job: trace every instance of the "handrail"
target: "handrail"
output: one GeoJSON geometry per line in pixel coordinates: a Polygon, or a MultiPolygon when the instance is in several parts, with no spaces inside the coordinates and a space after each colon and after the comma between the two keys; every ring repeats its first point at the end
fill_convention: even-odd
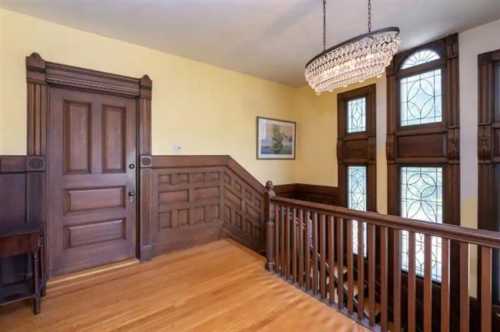
{"type": "Polygon", "coordinates": [[[402,230],[413,231],[417,233],[424,233],[435,236],[469,243],[484,246],[495,248],[500,248],[500,232],[476,229],[446,224],[440,224],[428,222],[371,212],[357,211],[342,207],[304,201],[275,196],[271,198],[271,202],[278,202],[287,205],[299,207],[325,213],[329,213],[345,219],[358,220],[378,225],[402,230]]]}
{"type": "Polygon", "coordinates": [[[492,305],[492,275],[494,250],[500,248],[500,232],[474,229],[451,225],[433,223],[370,212],[357,211],[342,207],[275,196],[272,182],[267,182],[265,197],[266,237],[266,268],[349,316],[374,331],[415,331],[419,328],[425,331],[439,328],[443,331],[449,331],[451,326],[460,326],[460,331],[468,332],[471,322],[469,272],[471,244],[477,246],[480,263],[479,271],[480,319],[474,320],[483,332],[491,332],[493,312],[492,305]],[[434,251],[433,237],[441,238],[438,251],[434,251]],[[434,290],[436,277],[439,281],[439,295],[434,290]],[[354,221],[362,223],[367,227],[354,227],[354,221]],[[456,297],[452,299],[451,293],[456,291],[456,297]],[[408,232],[404,238],[403,231],[408,232]],[[435,301],[436,295],[441,299],[435,301]],[[460,315],[452,314],[459,311],[460,315]]]}

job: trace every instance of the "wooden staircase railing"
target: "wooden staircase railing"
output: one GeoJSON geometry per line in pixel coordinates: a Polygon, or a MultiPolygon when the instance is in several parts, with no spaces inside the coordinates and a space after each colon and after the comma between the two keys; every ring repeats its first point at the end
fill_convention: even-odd
{"type": "MultiPolygon", "coordinates": [[[[266,186],[266,247],[267,269],[371,329],[385,331],[432,331],[433,320],[437,320],[440,331],[451,331],[451,312],[459,315],[459,331],[465,332],[470,330],[469,278],[469,248],[476,245],[480,258],[480,288],[478,292],[480,304],[480,328],[482,332],[492,332],[492,250],[500,248],[500,233],[442,224],[431,223],[368,212],[362,212],[340,207],[278,197],[274,193],[272,183],[268,182],[266,186]],[[415,234],[424,234],[424,277],[417,276],[415,259],[409,259],[408,271],[402,272],[401,231],[408,231],[408,247],[409,257],[415,257],[415,234]],[[432,237],[441,238],[441,276],[438,313],[433,310],[432,237]],[[352,221],[364,222],[367,226],[366,236],[367,258],[362,255],[356,255],[353,246],[352,221]],[[451,248],[454,242],[459,247],[459,286],[456,301],[451,301],[452,295],[450,289],[451,248]],[[418,317],[417,304],[417,278],[422,281],[422,317],[418,317]],[[402,293],[402,273],[406,275],[406,297],[402,293]],[[402,311],[403,302],[406,306],[405,318],[402,311]]],[[[358,227],[358,253],[363,253],[364,242],[363,227],[358,227]]]]}

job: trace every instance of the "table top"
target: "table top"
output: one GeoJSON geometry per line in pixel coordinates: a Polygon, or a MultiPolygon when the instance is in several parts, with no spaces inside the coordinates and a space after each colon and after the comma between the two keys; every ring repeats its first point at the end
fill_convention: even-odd
{"type": "Polygon", "coordinates": [[[20,224],[16,225],[10,224],[4,225],[0,224],[0,237],[7,237],[17,235],[23,235],[36,233],[40,233],[42,227],[38,224],[32,223],[26,223],[24,224],[20,224]]]}

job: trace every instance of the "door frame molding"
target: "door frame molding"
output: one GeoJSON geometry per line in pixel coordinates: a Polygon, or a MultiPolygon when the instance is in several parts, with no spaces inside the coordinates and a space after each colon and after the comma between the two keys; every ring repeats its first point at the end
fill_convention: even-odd
{"type": "MultiPolygon", "coordinates": [[[[495,94],[496,84],[496,79],[495,75],[496,67],[500,61],[500,49],[478,55],[478,228],[483,229],[497,231],[500,229],[500,222],[498,216],[498,208],[496,207],[499,194],[495,184],[499,177],[495,174],[495,169],[500,163],[499,152],[498,127],[499,121],[496,121],[495,116],[497,98],[495,94]]],[[[500,275],[500,253],[497,251],[493,251],[493,280],[496,281],[500,275]]],[[[500,282],[493,282],[493,299],[494,303],[500,302],[500,282]]],[[[482,266],[479,252],[478,265],[478,272],[482,266]]],[[[478,290],[481,286],[481,278],[478,276],[478,290]]]]}
{"type": "MultiPolygon", "coordinates": [[[[136,256],[142,260],[149,260],[152,256],[151,234],[149,224],[149,216],[150,204],[148,187],[151,182],[151,115],[152,81],[147,74],[139,78],[135,78],[61,64],[46,61],[36,52],[26,57],[27,105],[27,147],[28,197],[31,190],[40,190],[42,196],[27,201],[27,209],[30,219],[42,225],[43,247],[46,248],[47,240],[46,232],[47,228],[47,175],[46,171],[47,157],[47,140],[49,100],[49,88],[54,87],[69,88],[133,98],[137,101],[137,126],[136,131],[138,176],[137,177],[138,198],[137,215],[137,251],[136,256]],[[42,191],[39,187],[41,182],[42,191]]],[[[43,281],[47,281],[47,264],[43,264],[42,271],[43,281]]],[[[47,250],[43,249],[44,261],[47,261],[47,250]]]]}

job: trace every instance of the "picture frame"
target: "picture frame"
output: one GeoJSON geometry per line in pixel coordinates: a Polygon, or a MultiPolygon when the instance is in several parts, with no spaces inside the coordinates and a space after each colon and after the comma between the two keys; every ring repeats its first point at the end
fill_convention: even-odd
{"type": "Polygon", "coordinates": [[[257,153],[256,155],[258,160],[295,160],[296,156],[296,122],[264,117],[257,117],[256,129],[257,133],[257,153]]]}

